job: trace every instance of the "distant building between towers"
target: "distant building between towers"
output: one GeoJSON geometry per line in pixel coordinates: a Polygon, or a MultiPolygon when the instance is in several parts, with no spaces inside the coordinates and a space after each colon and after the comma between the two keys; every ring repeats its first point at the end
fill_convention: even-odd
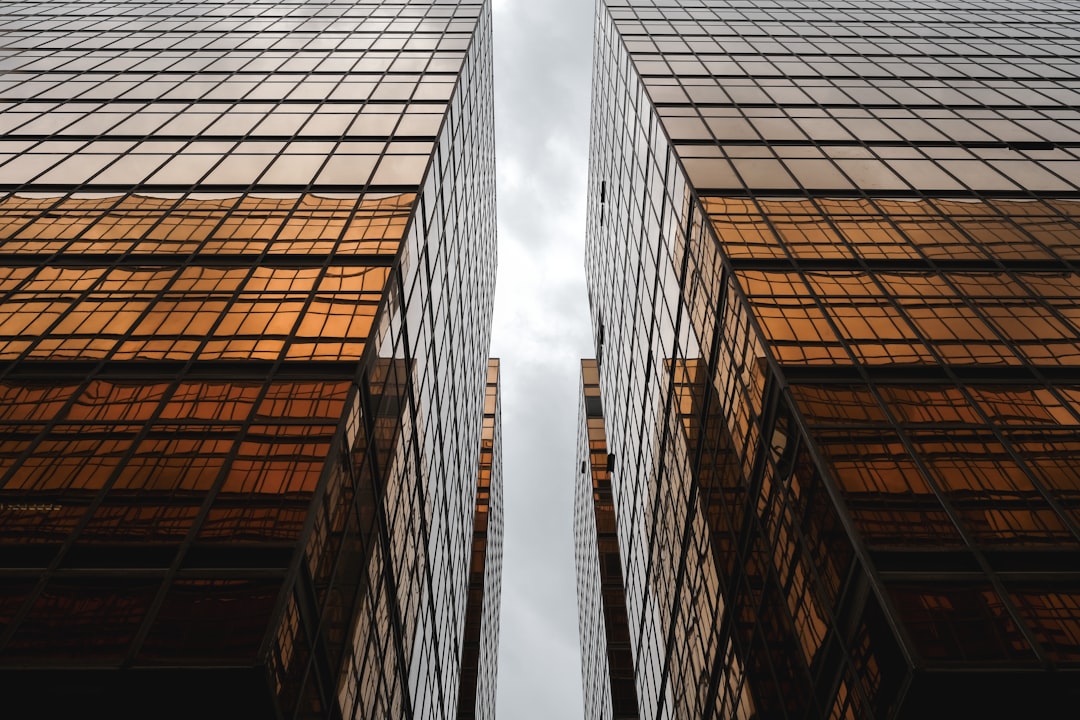
{"type": "Polygon", "coordinates": [[[1080,3],[858,1],[599,0],[596,17],[586,265],[596,356],[582,365],[575,522],[586,719],[744,719],[1074,718],[1080,705],[1080,100],[1080,3]]]}
{"type": "Polygon", "coordinates": [[[0,56],[0,657],[0,716],[15,718],[250,718],[288,720],[493,718],[502,525],[498,361],[488,359],[496,262],[491,11],[483,0],[316,0],[175,2],[115,0],[88,2],[6,2],[0,56]]]}

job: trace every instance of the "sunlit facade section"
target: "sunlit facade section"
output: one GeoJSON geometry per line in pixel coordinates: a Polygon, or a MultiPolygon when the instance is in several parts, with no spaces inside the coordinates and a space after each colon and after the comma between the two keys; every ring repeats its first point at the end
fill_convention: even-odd
{"type": "Polygon", "coordinates": [[[307,0],[176,3],[106,0],[96,3],[7,3],[0,63],[0,590],[0,686],[12,713],[45,718],[90,713],[108,717],[447,718],[456,713],[484,415],[495,264],[494,156],[490,7],[482,2],[307,0]]]}
{"type": "Polygon", "coordinates": [[[772,2],[598,2],[586,260],[612,495],[641,718],[791,718],[1068,717],[1080,700],[1080,479],[1076,471],[1080,420],[1080,184],[1080,73],[1072,54],[1080,35],[1080,7],[1060,3],[772,2]]]}
{"type": "Polygon", "coordinates": [[[493,358],[489,360],[475,510],[469,571],[469,590],[461,666],[461,682],[457,720],[494,720],[495,716],[504,521],[502,479],[502,458],[500,360],[493,358]]]}

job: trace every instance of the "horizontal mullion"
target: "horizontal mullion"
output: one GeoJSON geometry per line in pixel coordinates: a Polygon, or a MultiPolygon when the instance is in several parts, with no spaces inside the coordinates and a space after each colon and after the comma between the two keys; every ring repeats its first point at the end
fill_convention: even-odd
{"type": "Polygon", "coordinates": [[[0,192],[29,192],[65,195],[70,193],[85,192],[116,194],[137,193],[147,194],[156,193],[173,193],[185,195],[192,193],[226,193],[236,195],[246,195],[260,193],[282,193],[309,194],[313,192],[361,194],[373,192],[397,194],[418,192],[419,184],[401,185],[357,185],[316,183],[301,185],[269,184],[245,185],[210,184],[155,184],[151,183],[107,184],[81,183],[77,185],[21,183],[0,183],[0,192]]]}
{"type": "Polygon", "coordinates": [[[185,379],[202,379],[264,382],[268,380],[315,380],[336,381],[355,379],[361,361],[323,360],[192,360],[25,360],[0,362],[0,372],[6,383],[42,380],[55,383],[66,377],[81,380],[93,374],[96,379],[185,379]]]}
{"type": "MultiPolygon", "coordinates": [[[[999,260],[902,259],[808,258],[789,259],[783,258],[733,258],[728,261],[734,271],[790,271],[798,269],[809,271],[844,271],[894,272],[901,271],[932,272],[988,272],[999,273],[1005,271],[1028,273],[1046,272],[1056,274],[1076,271],[1069,262],[1049,260],[1017,260],[1013,259],[999,260]]],[[[787,219],[782,216],[770,215],[770,220],[787,219]]]]}
{"type": "MultiPolygon", "coordinates": [[[[0,267],[79,267],[96,268],[106,266],[110,267],[140,269],[148,267],[175,267],[179,266],[243,268],[247,267],[304,268],[328,266],[333,267],[391,267],[395,259],[395,254],[356,254],[337,253],[301,254],[294,253],[276,254],[221,254],[198,251],[194,253],[127,253],[105,254],[78,253],[30,254],[0,253],[0,267]]],[[[298,242],[283,240],[266,240],[267,244],[298,242]]]]}

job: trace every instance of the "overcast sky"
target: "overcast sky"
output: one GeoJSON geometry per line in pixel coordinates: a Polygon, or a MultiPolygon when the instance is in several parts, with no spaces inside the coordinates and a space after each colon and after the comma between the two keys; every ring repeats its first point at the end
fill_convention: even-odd
{"type": "Polygon", "coordinates": [[[498,180],[499,258],[492,355],[501,359],[505,527],[497,716],[502,720],[581,718],[582,710],[572,527],[579,359],[592,354],[583,264],[593,0],[493,0],[498,180]]]}

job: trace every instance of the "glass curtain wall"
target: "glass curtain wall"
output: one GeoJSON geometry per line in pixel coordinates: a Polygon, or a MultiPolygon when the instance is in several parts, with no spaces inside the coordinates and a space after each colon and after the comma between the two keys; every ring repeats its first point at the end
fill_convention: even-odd
{"type": "Polygon", "coordinates": [[[53,714],[91,707],[140,718],[150,704],[165,714],[299,718],[447,717],[456,706],[469,556],[479,457],[495,264],[490,8],[481,1],[63,2],[4,3],[0,60],[0,490],[0,679],[9,705],[53,714]]]}
{"type": "Polygon", "coordinates": [[[1075,705],[1080,664],[1080,479],[1075,470],[1080,417],[1080,276],[1080,123],[1079,8],[1060,3],[770,2],[607,0],[598,3],[586,262],[619,545],[642,718],[951,717],[964,712],[1053,716],[1075,705]]]}

